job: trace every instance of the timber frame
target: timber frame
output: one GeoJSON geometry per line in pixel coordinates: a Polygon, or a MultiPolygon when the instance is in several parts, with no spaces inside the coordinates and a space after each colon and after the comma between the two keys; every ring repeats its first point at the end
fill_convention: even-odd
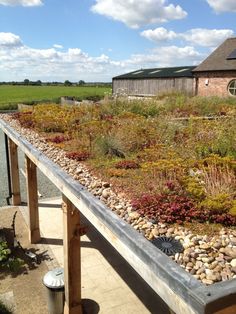
{"type": "Polygon", "coordinates": [[[28,204],[29,212],[29,235],[31,243],[40,241],[40,229],[38,215],[37,182],[36,169],[38,168],[61,191],[63,201],[62,205],[64,221],[64,236],[63,240],[64,252],[65,296],[65,305],[64,314],[82,314],[81,301],[80,244],[80,237],[83,233],[83,228],[80,224],[80,212],[84,215],[94,226],[125,259],[166,303],[172,311],[178,314],[191,314],[195,313],[204,314],[212,313],[219,314],[228,314],[236,312],[236,279],[207,286],[198,281],[169,258],[123,220],[116,215],[105,205],[91,194],[80,184],[27,141],[4,121],[0,119],[0,127],[8,138],[11,168],[11,178],[13,194],[13,205],[20,205],[19,172],[17,154],[17,147],[26,155],[28,204]]]}

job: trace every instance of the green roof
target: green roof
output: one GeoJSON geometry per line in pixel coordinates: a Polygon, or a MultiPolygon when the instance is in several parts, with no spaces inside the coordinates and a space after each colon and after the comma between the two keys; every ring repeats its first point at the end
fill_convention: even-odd
{"type": "Polygon", "coordinates": [[[120,75],[113,78],[114,79],[138,79],[159,78],[168,78],[189,77],[193,77],[193,75],[192,70],[196,67],[194,66],[183,66],[181,67],[177,67],[159,68],[139,69],[140,70],[133,71],[126,74],[120,75]]]}

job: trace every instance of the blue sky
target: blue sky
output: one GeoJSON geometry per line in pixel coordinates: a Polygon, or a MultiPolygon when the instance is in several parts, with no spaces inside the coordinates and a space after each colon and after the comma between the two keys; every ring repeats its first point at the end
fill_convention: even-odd
{"type": "Polygon", "coordinates": [[[110,82],[113,76],[142,68],[193,65],[199,64],[213,50],[227,38],[236,36],[236,0],[230,0],[97,0],[0,0],[0,81],[18,81],[26,79],[48,81],[64,81],[68,79],[76,83],[81,79],[87,82],[96,81],[110,82]]]}

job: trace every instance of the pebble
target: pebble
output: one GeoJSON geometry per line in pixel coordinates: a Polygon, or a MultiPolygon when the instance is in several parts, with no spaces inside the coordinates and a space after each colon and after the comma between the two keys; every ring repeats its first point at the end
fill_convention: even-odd
{"type": "Polygon", "coordinates": [[[159,230],[159,234],[162,235],[166,233],[167,231],[167,229],[165,228],[160,228],[159,230]]]}
{"type": "Polygon", "coordinates": [[[132,219],[137,219],[141,216],[140,215],[138,212],[134,211],[129,213],[129,217],[132,219]]]}
{"type": "Polygon", "coordinates": [[[225,248],[224,253],[229,256],[233,258],[236,258],[236,249],[229,248],[225,248]]]}
{"type": "Polygon", "coordinates": [[[222,247],[222,243],[219,241],[218,241],[213,244],[213,248],[218,249],[220,249],[222,247]]]}
{"type": "Polygon", "coordinates": [[[103,182],[102,185],[105,189],[106,188],[110,187],[110,183],[106,182],[103,182]]]}
{"type": "Polygon", "coordinates": [[[236,259],[232,259],[234,260],[231,260],[230,265],[234,268],[236,268],[236,259]]]}
{"type": "Polygon", "coordinates": [[[212,280],[207,279],[203,278],[202,281],[203,284],[210,285],[214,283],[214,281],[212,280]]]}
{"type": "Polygon", "coordinates": [[[232,266],[231,270],[235,275],[236,273],[236,267],[231,265],[232,266]]]}
{"type": "Polygon", "coordinates": [[[152,233],[154,237],[158,237],[160,234],[158,229],[154,228],[155,229],[152,229],[151,233],[152,233]]]}
{"type": "Polygon", "coordinates": [[[200,244],[200,249],[207,250],[210,248],[210,245],[206,243],[202,243],[204,244],[200,244]]]}
{"type": "Polygon", "coordinates": [[[108,198],[110,194],[108,189],[104,189],[102,192],[102,197],[106,199],[108,198]]]}

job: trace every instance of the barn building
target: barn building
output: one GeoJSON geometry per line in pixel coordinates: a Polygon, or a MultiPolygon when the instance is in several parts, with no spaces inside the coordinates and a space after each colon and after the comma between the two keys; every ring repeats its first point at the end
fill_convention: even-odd
{"type": "Polygon", "coordinates": [[[157,68],[146,69],[142,69],[118,76],[114,77],[112,81],[113,90],[113,94],[120,94],[140,96],[154,96],[162,93],[176,91],[184,92],[190,95],[193,95],[195,91],[195,80],[192,71],[195,67],[193,66],[187,66],[183,67],[157,68]]]}
{"type": "Polygon", "coordinates": [[[183,92],[189,95],[212,96],[236,96],[236,38],[229,38],[224,42],[198,66],[190,66],[162,68],[142,69],[114,77],[112,81],[113,89],[113,94],[119,94],[139,96],[153,96],[174,91],[178,91],[183,92]]]}
{"type": "Polygon", "coordinates": [[[231,95],[236,96],[236,38],[229,38],[224,42],[198,66],[192,71],[196,79],[196,94],[203,96],[227,96],[231,95]]]}

